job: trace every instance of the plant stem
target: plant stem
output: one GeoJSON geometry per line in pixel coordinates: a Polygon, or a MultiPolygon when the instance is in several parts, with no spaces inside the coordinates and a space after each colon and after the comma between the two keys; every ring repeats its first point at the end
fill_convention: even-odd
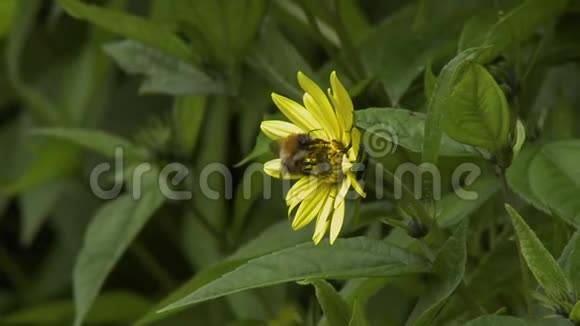
{"type": "Polygon", "coordinates": [[[503,197],[504,201],[504,203],[507,203],[513,206],[512,195],[506,176],[505,171],[506,173],[505,168],[502,167],[496,164],[495,168],[496,170],[496,174],[499,179],[503,197]]]}

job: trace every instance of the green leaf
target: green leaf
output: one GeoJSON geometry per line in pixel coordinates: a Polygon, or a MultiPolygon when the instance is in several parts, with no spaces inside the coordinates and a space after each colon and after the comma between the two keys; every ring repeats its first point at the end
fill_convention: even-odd
{"type": "Polygon", "coordinates": [[[233,200],[233,213],[231,225],[228,231],[234,241],[237,242],[247,224],[249,217],[258,215],[252,210],[264,196],[266,186],[264,185],[271,181],[270,177],[265,174],[262,165],[252,165],[252,168],[246,168],[243,174],[241,183],[237,188],[233,200]]]}
{"type": "Polygon", "coordinates": [[[129,74],[143,74],[146,78],[140,88],[140,92],[145,93],[156,93],[174,95],[219,94],[224,94],[228,93],[226,85],[220,80],[209,76],[205,73],[194,66],[174,56],[169,55],[157,49],[146,46],[138,42],[130,40],[125,40],[107,44],[104,47],[104,51],[115,60],[118,65],[129,74]]]}
{"type": "Polygon", "coordinates": [[[234,270],[251,259],[277,251],[311,241],[312,231],[308,227],[298,231],[293,231],[289,226],[288,221],[282,221],[270,227],[241,247],[233,254],[220,262],[212,266],[201,271],[188,281],[161,301],[135,324],[140,325],[148,325],[156,321],[164,319],[184,309],[185,307],[158,313],[160,309],[184,297],[205,285],[214,281],[224,275],[234,270]]]}
{"type": "MultiPolygon", "coordinates": [[[[317,28],[321,31],[315,36],[318,42],[336,47],[340,46],[340,40],[335,29],[324,19],[329,20],[329,10],[325,8],[325,4],[317,2],[301,3],[282,1],[275,1],[276,5],[284,15],[283,20],[289,19],[294,28],[299,27],[303,31],[308,32],[312,32],[313,25],[309,20],[308,15],[305,10],[310,14],[315,16],[317,28]]],[[[337,12],[339,8],[337,5],[337,12]]]]}
{"type": "Polygon", "coordinates": [[[2,39],[9,31],[12,21],[15,16],[16,11],[18,2],[18,0],[7,0],[0,2],[0,39],[2,39]]]}
{"type": "Polygon", "coordinates": [[[62,142],[51,142],[43,143],[35,147],[36,152],[33,158],[28,163],[24,174],[19,177],[14,181],[2,187],[2,191],[11,194],[19,193],[59,179],[71,176],[79,167],[82,157],[78,148],[62,142]]]}
{"type": "Polygon", "coordinates": [[[311,67],[302,55],[280,32],[274,25],[265,30],[258,41],[250,50],[247,59],[248,64],[259,74],[265,78],[273,87],[275,92],[297,99],[302,99],[303,92],[298,86],[296,79],[297,71],[301,71],[311,78],[315,76],[311,67]]]}
{"type": "MultiPolygon", "coordinates": [[[[467,285],[465,289],[468,293],[479,293],[478,297],[474,298],[474,302],[485,302],[489,300],[495,300],[486,298],[494,298],[497,294],[501,295],[509,285],[521,281],[521,266],[518,258],[517,260],[518,252],[516,246],[510,241],[496,241],[496,245],[493,247],[492,251],[482,257],[478,266],[467,274],[465,280],[467,285]]],[[[463,302],[466,298],[460,295],[455,297],[456,301],[463,302]]]]}
{"type": "MultiPolygon", "coordinates": [[[[216,167],[216,162],[227,162],[228,156],[231,152],[231,139],[234,139],[231,133],[229,123],[233,113],[230,109],[228,98],[222,97],[215,97],[207,104],[202,132],[200,135],[198,147],[196,152],[194,171],[201,171],[210,166],[216,167]]],[[[218,191],[221,195],[216,198],[210,198],[204,190],[200,187],[193,187],[192,198],[192,205],[197,208],[199,214],[209,222],[215,229],[225,233],[226,217],[228,213],[226,203],[231,189],[230,185],[231,179],[227,176],[228,170],[222,170],[226,174],[225,176],[220,173],[213,173],[207,176],[207,183],[203,183],[214,191],[218,191]]],[[[204,249],[203,243],[196,243],[199,251],[204,249]]],[[[218,171],[226,166],[220,168],[218,164],[218,171]]]]}
{"type": "Polygon", "coordinates": [[[393,106],[397,106],[403,96],[413,81],[430,61],[442,55],[453,51],[457,37],[465,19],[482,5],[477,1],[465,1],[447,0],[435,2],[438,4],[425,7],[418,5],[409,5],[389,16],[360,44],[360,50],[363,61],[368,67],[368,71],[373,72],[384,85],[393,106]],[[429,19],[425,19],[425,12],[428,12],[429,19]]]}
{"type": "Polygon", "coordinates": [[[558,261],[559,264],[563,270],[575,291],[576,295],[580,294],[580,235],[577,231],[570,239],[568,243],[564,249],[562,254],[558,261]]]}
{"type": "Polygon", "coordinates": [[[369,323],[366,318],[365,313],[364,306],[363,306],[358,302],[360,301],[355,301],[353,307],[352,317],[348,324],[348,326],[369,326],[369,323]]]}
{"type": "Polygon", "coordinates": [[[578,303],[577,301],[569,315],[570,320],[571,320],[576,323],[580,322],[580,301],[578,303]]]}
{"type": "Polygon", "coordinates": [[[176,138],[180,154],[189,159],[193,153],[197,144],[205,114],[207,98],[199,96],[185,96],[183,97],[176,97],[174,100],[172,115],[175,128],[176,138]]]}
{"type": "Polygon", "coordinates": [[[86,230],[84,243],[78,256],[73,275],[74,295],[76,312],[75,325],[81,325],[108,275],[139,232],[155,212],[164,202],[165,198],[158,190],[155,182],[144,183],[144,187],[141,199],[134,199],[131,194],[126,194],[106,204],[99,210],[86,230]]]}
{"type": "Polygon", "coordinates": [[[231,259],[246,259],[246,260],[266,255],[274,252],[293,247],[300,244],[311,242],[312,234],[313,230],[309,227],[296,231],[291,228],[288,221],[281,221],[269,227],[264,231],[241,247],[230,256],[231,259]]]}
{"type": "MultiPolygon", "coordinates": [[[[568,0],[557,0],[547,2],[543,0],[528,0],[523,3],[506,14],[500,17],[498,21],[489,28],[486,28],[487,34],[482,38],[476,38],[482,40],[479,42],[470,42],[464,46],[482,46],[487,48],[478,59],[478,62],[485,63],[489,62],[505,51],[521,43],[531,37],[540,25],[548,22],[556,17],[566,8],[568,0]]],[[[486,18],[486,22],[480,22],[480,24],[491,22],[491,18],[486,18]]]]}
{"type": "Polygon", "coordinates": [[[426,67],[425,69],[423,81],[424,85],[424,91],[426,99],[430,99],[433,93],[434,88],[437,81],[437,77],[434,72],[433,72],[431,63],[429,63],[426,67]]]}
{"type": "MultiPolygon", "coordinates": [[[[248,163],[251,161],[255,160],[260,162],[264,162],[268,159],[273,158],[273,154],[275,151],[275,142],[260,131],[259,130],[254,143],[252,151],[248,154],[239,162],[235,164],[235,167],[239,167],[248,163]]],[[[273,114],[265,114],[259,121],[274,120],[280,120],[287,121],[287,119],[281,112],[277,112],[273,114]]]]}
{"type": "MultiPolygon", "coordinates": [[[[398,145],[413,152],[420,153],[424,142],[424,129],[426,117],[424,113],[409,111],[409,110],[393,108],[367,108],[367,109],[355,111],[356,125],[372,135],[378,138],[374,140],[378,148],[383,144],[390,154],[394,151],[398,145]],[[390,150],[385,146],[391,146],[390,150]]],[[[448,156],[478,156],[479,154],[474,148],[458,143],[443,134],[441,148],[441,155],[448,156]]],[[[368,145],[374,141],[365,135],[363,138],[363,144],[370,149],[376,147],[368,145]]]]}
{"type": "Polygon", "coordinates": [[[191,279],[182,285],[167,296],[134,323],[137,326],[149,325],[161,320],[163,320],[185,309],[186,307],[174,309],[169,311],[159,312],[160,309],[186,296],[190,293],[200,288],[206,284],[210,283],[218,279],[223,275],[232,271],[244,264],[247,260],[241,259],[236,260],[225,260],[198,273],[191,279]]]}
{"type": "MultiPolygon", "coordinates": [[[[76,257],[83,240],[83,236],[88,220],[94,213],[100,204],[100,200],[94,195],[90,188],[80,180],[76,182],[67,181],[63,183],[64,189],[60,193],[59,199],[52,209],[48,221],[49,225],[48,230],[54,231],[54,238],[59,240],[51,248],[51,252],[36,269],[33,281],[28,291],[28,296],[32,302],[39,302],[54,298],[64,290],[71,288],[71,278],[76,257]]],[[[74,316],[74,309],[68,324],[70,325],[74,316]]]]}
{"type": "Polygon", "coordinates": [[[194,269],[204,269],[222,259],[223,257],[219,234],[216,231],[212,232],[201,220],[205,216],[199,216],[191,212],[185,212],[185,219],[180,229],[181,241],[185,249],[188,260],[194,269]]]}
{"type": "Polygon", "coordinates": [[[271,152],[271,146],[273,141],[260,131],[256,138],[256,142],[254,147],[252,151],[247,155],[239,162],[234,167],[239,167],[259,158],[271,152]]]}
{"type": "Polygon", "coordinates": [[[70,128],[42,128],[33,130],[33,134],[62,140],[90,149],[106,157],[115,158],[115,148],[121,148],[127,156],[134,158],[145,159],[149,156],[145,148],[140,148],[136,145],[125,139],[105,132],[101,130],[92,129],[70,128]]]}
{"type": "Polygon", "coordinates": [[[520,251],[530,270],[537,281],[549,297],[557,303],[564,301],[566,303],[571,292],[570,284],[567,280],[562,270],[536,235],[530,228],[523,219],[510,205],[506,204],[505,207],[511,218],[518,239],[520,251]]]}
{"type": "Polygon", "coordinates": [[[437,278],[431,282],[431,286],[427,293],[421,296],[406,325],[412,325],[416,326],[423,325],[432,325],[439,312],[447,300],[453,293],[463,280],[467,258],[466,240],[468,228],[468,221],[464,220],[457,228],[454,234],[447,240],[439,251],[433,265],[433,270],[437,278]]]}
{"type": "Polygon", "coordinates": [[[323,280],[306,280],[304,284],[312,284],[315,288],[316,296],[326,319],[331,326],[348,326],[352,316],[350,307],[331,285],[327,282],[323,280]]]}
{"type": "Polygon", "coordinates": [[[530,187],[535,195],[541,202],[545,206],[555,213],[556,215],[577,228],[580,228],[580,202],[577,195],[580,191],[580,171],[578,168],[577,163],[580,158],[580,142],[576,140],[570,141],[563,141],[547,144],[543,146],[532,161],[529,172],[530,187]]]}
{"type": "Polygon", "coordinates": [[[22,79],[21,70],[23,53],[30,35],[33,30],[38,12],[41,10],[43,0],[20,0],[16,11],[17,15],[13,18],[13,23],[6,47],[6,57],[7,73],[9,80],[16,91],[23,101],[26,109],[30,110],[39,121],[46,124],[60,124],[64,122],[65,118],[63,112],[47,97],[36,89],[30,86],[22,79]]]}
{"type": "Polygon", "coordinates": [[[532,189],[530,181],[531,175],[531,166],[534,159],[542,147],[537,145],[533,145],[525,148],[514,160],[506,172],[506,177],[511,190],[517,194],[528,203],[540,210],[546,213],[551,214],[550,210],[537,196],[532,189]]]}
{"type": "MultiPolygon", "coordinates": [[[[125,292],[107,292],[98,297],[86,319],[87,323],[94,324],[127,323],[131,322],[150,306],[149,302],[137,295],[125,292]]],[[[24,310],[9,314],[0,318],[3,325],[59,325],[70,324],[74,317],[74,306],[73,301],[67,300],[44,303],[37,306],[28,307],[24,310]]]]}
{"type": "Polygon", "coordinates": [[[26,246],[31,245],[36,235],[42,226],[45,220],[52,212],[64,189],[64,185],[60,183],[56,183],[52,182],[32,189],[21,194],[19,198],[20,207],[22,214],[21,243],[26,246]]]}
{"type": "Polygon", "coordinates": [[[489,72],[481,65],[474,63],[469,63],[460,81],[456,84],[447,101],[447,111],[442,121],[442,127],[449,136],[459,142],[487,149],[494,152],[499,150],[508,143],[508,137],[510,126],[510,115],[507,101],[503,92],[489,72]]]}
{"type": "Polygon", "coordinates": [[[188,1],[186,8],[183,13],[185,19],[193,25],[198,33],[198,38],[202,38],[212,51],[211,56],[206,59],[216,60],[220,63],[229,66],[234,64],[245,55],[247,48],[253,40],[260,27],[267,8],[267,1],[263,0],[245,0],[218,2],[210,0],[200,0],[196,1],[188,1]]]}
{"type": "Polygon", "coordinates": [[[193,54],[186,44],[170,30],[161,25],[155,23],[144,18],[121,12],[103,8],[93,5],[85,4],[76,0],[58,0],[58,2],[68,14],[77,18],[85,20],[111,32],[140,42],[150,47],[160,50],[183,60],[189,61],[193,60],[193,54]]]}
{"type": "Polygon", "coordinates": [[[455,224],[468,217],[477,210],[495,194],[499,191],[500,187],[496,177],[489,176],[480,176],[474,183],[461,189],[462,190],[473,192],[477,195],[477,198],[473,200],[467,200],[464,198],[460,197],[456,191],[444,196],[438,204],[441,211],[437,217],[437,221],[440,226],[444,228],[455,224]]]}
{"type": "Polygon", "coordinates": [[[362,278],[350,280],[344,285],[340,292],[341,296],[343,296],[348,303],[353,306],[357,303],[362,307],[366,305],[369,299],[370,299],[388,284],[395,281],[397,277],[379,278],[372,277],[374,278],[362,278]]]}
{"type": "Polygon", "coordinates": [[[482,316],[465,324],[465,326],[570,326],[571,324],[567,321],[563,319],[548,319],[536,320],[526,319],[509,316],[488,315],[482,316]]]}
{"type": "Polygon", "coordinates": [[[339,0],[336,4],[336,12],[341,15],[341,18],[349,36],[355,43],[364,38],[371,30],[371,25],[364,9],[363,8],[363,4],[356,1],[348,0],[339,0]]]}
{"type": "Polygon", "coordinates": [[[427,266],[424,260],[407,252],[402,249],[383,242],[366,238],[353,238],[338,241],[332,246],[325,244],[317,246],[311,243],[304,244],[291,248],[285,249],[251,260],[234,271],[224,275],[219,279],[202,287],[184,298],[166,307],[161,311],[174,309],[246,290],[306,279],[319,278],[335,279],[355,277],[359,277],[405,275],[424,272],[427,266]]]}
{"type": "MultiPolygon", "coordinates": [[[[344,285],[340,291],[340,294],[353,310],[353,317],[350,322],[356,322],[364,320],[366,321],[365,307],[370,299],[371,299],[382,289],[389,283],[397,279],[397,277],[381,278],[374,277],[370,278],[359,278],[350,280],[344,285]],[[356,318],[359,321],[355,321],[356,318]]],[[[318,324],[318,326],[329,326],[328,321],[323,317],[318,324]]]]}
{"type": "Polygon", "coordinates": [[[441,150],[441,141],[443,136],[442,127],[442,122],[449,106],[449,98],[454,90],[456,85],[465,71],[469,63],[476,58],[482,50],[481,48],[471,48],[460,53],[443,68],[437,79],[433,93],[429,101],[427,118],[425,124],[424,139],[422,149],[422,162],[436,164],[441,150]]]}
{"type": "Polygon", "coordinates": [[[544,139],[549,139],[560,140],[574,138],[574,132],[576,128],[576,112],[575,108],[578,104],[576,95],[578,87],[580,87],[580,67],[576,64],[563,64],[556,67],[548,69],[543,76],[541,83],[534,100],[532,109],[530,107],[531,116],[527,118],[528,123],[533,124],[540,130],[544,139]]]}
{"type": "Polygon", "coordinates": [[[68,117],[71,126],[96,125],[91,122],[100,120],[107,103],[108,97],[112,84],[114,70],[111,61],[100,50],[103,43],[110,37],[108,33],[94,27],[90,29],[90,36],[73,62],[64,68],[63,77],[63,82],[60,88],[58,103],[62,106],[68,117]]]}
{"type": "Polygon", "coordinates": [[[257,74],[246,74],[243,78],[242,84],[240,86],[239,93],[244,95],[244,100],[239,103],[238,109],[244,113],[240,118],[238,122],[239,128],[238,134],[240,146],[241,153],[249,153],[253,149],[256,140],[256,136],[260,133],[259,126],[267,112],[271,110],[272,104],[271,94],[272,92],[272,86],[261,76],[257,74]]]}
{"type": "Polygon", "coordinates": [[[501,17],[497,10],[493,9],[490,9],[473,16],[467,21],[463,29],[459,40],[458,51],[460,52],[470,48],[479,46],[485,42],[486,33],[488,32],[490,27],[494,25],[501,17]]]}

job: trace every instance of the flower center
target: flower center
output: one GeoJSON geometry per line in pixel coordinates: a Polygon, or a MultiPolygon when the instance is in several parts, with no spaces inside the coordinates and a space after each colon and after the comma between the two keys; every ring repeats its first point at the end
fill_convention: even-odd
{"type": "Polygon", "coordinates": [[[309,144],[307,153],[303,161],[303,166],[302,170],[304,174],[319,178],[327,183],[338,183],[342,181],[343,175],[342,166],[343,158],[347,151],[345,147],[340,142],[333,140],[329,142],[321,139],[315,139],[309,144]]]}

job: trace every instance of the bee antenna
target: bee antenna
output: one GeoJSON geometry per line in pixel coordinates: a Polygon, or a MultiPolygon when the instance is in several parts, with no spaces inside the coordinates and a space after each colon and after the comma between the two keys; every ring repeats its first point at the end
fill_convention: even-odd
{"type": "Polygon", "coordinates": [[[315,129],[308,131],[308,135],[309,137],[312,135],[309,135],[313,132],[317,131],[321,131],[324,129],[320,128],[319,129],[315,129]]]}

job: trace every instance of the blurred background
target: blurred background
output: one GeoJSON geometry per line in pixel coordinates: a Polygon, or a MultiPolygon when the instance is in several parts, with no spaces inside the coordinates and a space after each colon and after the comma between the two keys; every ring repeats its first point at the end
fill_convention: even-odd
{"type": "MultiPolygon", "coordinates": [[[[211,1],[199,0],[114,0],[106,1],[0,0],[0,325],[70,325],[76,316],[78,323],[94,325],[127,325],[147,317],[160,301],[196,275],[235,252],[267,228],[279,227],[281,236],[263,242],[309,241],[312,231],[291,232],[279,182],[273,182],[271,199],[262,198],[263,175],[244,175],[244,164],[270,158],[268,147],[259,134],[260,121],[277,113],[269,95],[274,91],[300,101],[302,94],[295,78],[300,69],[326,88],[330,71],[336,70],[354,98],[355,107],[402,107],[417,111],[425,110],[424,68],[429,66],[436,72],[455,54],[465,21],[480,11],[507,12],[522,1],[467,0],[413,1],[334,0],[330,1],[272,0],[211,1]],[[181,163],[194,173],[174,189],[191,189],[194,198],[184,201],[165,200],[144,188],[142,199],[132,200],[131,171],[140,162],[150,162],[155,170],[173,161],[181,163]],[[91,189],[90,174],[103,161],[115,166],[114,148],[123,147],[125,159],[121,169],[103,174],[98,183],[106,190],[120,184],[119,195],[112,199],[98,198],[91,189]],[[208,177],[209,186],[221,194],[217,200],[201,194],[196,178],[206,165],[217,161],[232,171],[229,181],[217,172],[208,177]],[[243,184],[252,183],[250,194],[244,194],[243,184]]],[[[283,325],[311,324],[319,313],[312,289],[294,284],[238,294],[205,303],[152,323],[156,325],[283,325]]],[[[537,60],[542,68],[527,75],[529,94],[540,92],[547,68],[573,62],[551,74],[556,92],[566,92],[568,101],[578,101],[578,60],[580,53],[577,38],[580,7],[571,5],[547,41],[549,45],[537,60]]],[[[418,290],[408,283],[402,286],[386,286],[369,304],[369,319],[378,325],[399,325],[406,319],[418,290]]],[[[548,123],[567,125],[578,122],[565,110],[548,123]]],[[[351,234],[382,234],[384,226],[378,225],[350,230],[351,234]]],[[[389,202],[366,204],[365,212],[392,209],[389,202]]],[[[522,96],[521,107],[540,107],[535,96],[522,96]]],[[[548,87],[543,106],[566,105],[554,100],[548,87]]],[[[523,116],[542,116],[542,110],[523,110],[523,116]]],[[[577,133],[577,128],[562,128],[555,131],[577,133]]],[[[534,43],[544,39],[534,34],[534,43]]],[[[394,160],[409,159],[395,154],[394,160]]]]}

